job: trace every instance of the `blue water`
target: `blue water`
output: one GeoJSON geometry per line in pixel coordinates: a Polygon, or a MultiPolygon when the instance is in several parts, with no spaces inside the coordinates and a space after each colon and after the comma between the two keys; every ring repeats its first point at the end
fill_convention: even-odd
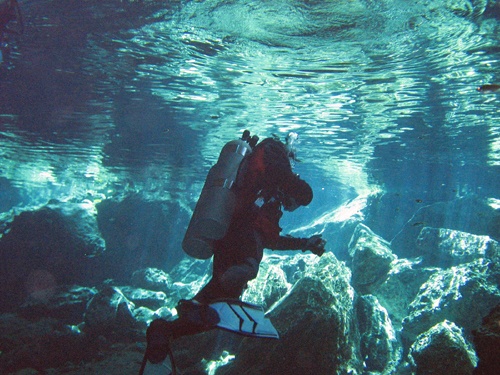
{"type": "MultiPolygon", "coordinates": [[[[283,137],[292,130],[299,134],[297,173],[311,184],[315,197],[311,205],[283,218],[284,233],[313,228],[325,218],[331,218],[339,207],[350,207],[357,212],[356,199],[380,192],[386,200],[369,227],[389,242],[406,227],[417,231],[425,222],[411,219],[421,206],[475,196],[491,199],[498,204],[500,197],[500,90],[477,90],[484,85],[500,85],[500,0],[309,0],[207,0],[203,1],[117,0],[19,0],[24,20],[23,35],[8,35],[0,66],[0,218],[44,205],[52,199],[94,207],[100,202],[137,192],[145,201],[178,203],[183,215],[172,217],[172,228],[179,228],[197,199],[210,166],[216,161],[221,147],[247,129],[263,138],[276,134],[283,137]]],[[[329,234],[327,250],[337,250],[350,239],[337,237],[334,227],[329,234]]],[[[450,220],[462,221],[471,212],[452,213],[450,220]]],[[[182,234],[176,233],[171,247],[179,251],[182,234]]]]}
{"type": "Polygon", "coordinates": [[[301,137],[298,171],[325,194],[324,206],[341,204],[344,197],[374,190],[417,191],[422,197],[433,199],[473,193],[498,197],[500,154],[499,92],[477,92],[477,86],[499,83],[500,35],[499,29],[500,5],[495,1],[284,1],[261,2],[247,1],[96,1],[22,1],[21,8],[26,22],[24,35],[10,38],[11,49],[0,74],[0,179],[24,204],[39,203],[51,198],[111,195],[129,188],[159,197],[170,196],[195,201],[208,167],[216,160],[220,146],[247,128],[263,137],[295,130],[301,137]]]}

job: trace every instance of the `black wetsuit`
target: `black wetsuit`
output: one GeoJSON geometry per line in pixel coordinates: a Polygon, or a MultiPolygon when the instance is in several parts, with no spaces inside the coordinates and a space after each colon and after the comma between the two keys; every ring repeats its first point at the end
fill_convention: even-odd
{"type": "MultiPolygon", "coordinates": [[[[301,205],[308,205],[312,199],[312,190],[308,184],[293,173],[284,145],[280,142],[273,139],[266,139],[257,146],[250,158],[246,159],[239,172],[236,186],[238,199],[237,207],[226,236],[214,243],[213,273],[211,281],[192,299],[205,305],[219,299],[230,298],[236,299],[240,298],[248,282],[256,277],[263,254],[264,248],[275,250],[296,250],[305,248],[308,239],[280,235],[279,221],[282,215],[281,207],[291,200],[301,205]],[[262,205],[257,205],[256,200],[262,205]]],[[[195,324],[182,317],[172,323],[173,338],[205,331],[207,326],[195,324]]]]}

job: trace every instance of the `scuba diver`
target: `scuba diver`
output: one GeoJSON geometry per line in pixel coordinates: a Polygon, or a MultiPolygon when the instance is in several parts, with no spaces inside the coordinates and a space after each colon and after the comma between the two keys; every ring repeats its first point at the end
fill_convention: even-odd
{"type": "Polygon", "coordinates": [[[284,144],[276,136],[267,138],[257,144],[259,137],[251,136],[247,129],[241,139],[230,142],[224,147],[217,163],[210,171],[188,227],[183,243],[184,250],[194,257],[206,259],[213,255],[213,270],[211,280],[190,300],[181,300],[177,306],[178,318],[173,321],[158,319],[152,321],[146,332],[147,346],[140,374],[177,374],[170,346],[172,341],[178,338],[207,331],[218,327],[248,336],[278,338],[278,334],[259,306],[247,304],[239,300],[249,281],[256,278],[265,248],[273,250],[308,250],[320,257],[324,252],[326,243],[319,234],[308,238],[297,238],[287,235],[282,237],[279,222],[283,214],[282,210],[293,211],[300,206],[306,206],[312,201],[313,193],[310,185],[293,172],[292,165],[297,161],[295,146],[298,137],[296,133],[289,133],[284,144]],[[247,318],[249,323],[245,329],[247,318]]]}
{"type": "Polygon", "coordinates": [[[22,15],[17,0],[0,0],[0,65],[4,60],[6,55],[8,55],[10,48],[8,41],[8,34],[17,35],[21,35],[24,31],[24,24],[22,15]]]}

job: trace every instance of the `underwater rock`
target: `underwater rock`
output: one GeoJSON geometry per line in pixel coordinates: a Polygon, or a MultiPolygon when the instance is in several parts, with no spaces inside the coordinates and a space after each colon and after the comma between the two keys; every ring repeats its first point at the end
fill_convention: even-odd
{"type": "Polygon", "coordinates": [[[381,373],[386,374],[393,373],[401,359],[402,353],[402,348],[397,339],[395,331],[386,309],[380,305],[376,297],[371,295],[360,296],[356,303],[356,320],[360,335],[360,355],[364,364],[364,371],[370,373],[381,373]]]}
{"type": "Polygon", "coordinates": [[[56,288],[49,294],[41,296],[36,296],[32,295],[20,308],[17,312],[20,316],[30,319],[39,319],[42,317],[49,317],[57,319],[63,323],[68,324],[77,325],[83,321],[83,317],[88,303],[97,292],[95,288],[86,287],[74,285],[68,286],[60,286],[56,288]]]}
{"type": "Polygon", "coordinates": [[[445,268],[454,265],[470,262],[483,257],[496,251],[499,245],[497,241],[493,240],[488,236],[480,236],[450,229],[423,227],[417,239],[416,244],[419,251],[423,256],[425,264],[430,264],[445,268]]]}
{"type": "Polygon", "coordinates": [[[389,243],[378,236],[363,224],[358,224],[349,245],[349,252],[352,258],[352,284],[357,291],[361,293],[369,293],[374,290],[377,286],[384,282],[391,268],[391,262],[397,258],[392,254],[389,243]]]}
{"type": "Polygon", "coordinates": [[[339,260],[348,261],[351,259],[349,253],[349,244],[356,228],[363,221],[358,217],[350,217],[347,221],[343,222],[328,223],[324,230],[316,232],[316,233],[320,232],[327,241],[326,249],[334,254],[339,260]]]}
{"type": "Polygon", "coordinates": [[[318,258],[317,256],[313,255],[306,256],[298,253],[295,258],[309,258],[310,260],[304,272],[303,278],[309,277],[320,280],[321,282],[334,297],[336,302],[334,307],[337,311],[338,316],[343,316],[343,326],[347,327],[352,317],[354,297],[355,293],[350,283],[352,275],[350,269],[346,266],[344,262],[340,262],[332,253],[325,253],[322,257],[318,258]]]}
{"type": "Polygon", "coordinates": [[[177,282],[181,282],[185,284],[191,284],[195,282],[199,282],[200,278],[201,278],[207,275],[211,277],[212,273],[212,258],[209,260],[201,260],[197,259],[187,256],[185,256],[169,273],[170,277],[177,282]]]}
{"type": "Polygon", "coordinates": [[[286,294],[291,287],[291,284],[287,281],[287,277],[280,264],[273,264],[270,262],[264,261],[261,265],[257,278],[248,283],[248,287],[245,291],[242,297],[244,301],[262,306],[266,310],[272,306],[277,301],[286,294]]]}
{"type": "Polygon", "coordinates": [[[134,306],[146,307],[150,309],[156,310],[166,305],[167,301],[167,295],[163,292],[153,291],[145,289],[140,288],[136,288],[128,286],[121,286],[117,288],[128,300],[132,302],[134,306]]]}
{"type": "Polygon", "coordinates": [[[130,281],[131,285],[136,287],[154,291],[166,292],[170,288],[172,284],[172,280],[169,274],[160,269],[154,268],[147,268],[138,270],[133,273],[130,281]]]}
{"type": "Polygon", "coordinates": [[[409,357],[410,361],[416,368],[416,374],[440,374],[471,375],[477,363],[477,358],[471,345],[465,340],[461,329],[452,322],[445,320],[432,327],[427,331],[418,336],[415,342],[411,347],[409,357]]]}
{"type": "Polygon", "coordinates": [[[148,308],[143,306],[139,306],[133,310],[133,316],[136,322],[141,328],[145,330],[151,321],[155,319],[162,318],[168,320],[174,320],[175,318],[172,312],[169,308],[165,306],[155,310],[154,311],[148,308]]]}
{"type": "Polygon", "coordinates": [[[486,199],[473,196],[466,197],[447,202],[441,202],[421,207],[404,226],[391,242],[391,246],[394,253],[401,257],[410,258],[420,256],[419,250],[416,245],[416,241],[423,227],[441,228],[445,228],[478,235],[488,236],[496,241],[500,241],[500,206],[498,200],[492,199],[486,199]]]}
{"type": "MultiPolygon", "coordinates": [[[[348,311],[352,312],[352,301],[354,293],[349,284],[350,272],[343,264],[337,261],[333,254],[328,253],[319,258],[315,255],[295,252],[291,255],[278,254],[268,251],[265,255],[258,277],[249,283],[249,287],[244,294],[243,300],[247,302],[262,303],[268,306],[277,298],[294,284],[305,278],[321,279],[328,288],[336,291],[336,297],[340,300],[339,305],[351,306],[348,311]],[[275,281],[279,285],[272,285],[275,281]]],[[[220,330],[214,330],[197,335],[185,337],[175,341],[173,348],[176,357],[182,369],[188,371],[201,370],[200,361],[221,361],[224,352],[235,353],[241,352],[240,343],[247,340],[242,336],[220,330]]],[[[179,273],[180,269],[176,269],[174,281],[178,278],[190,281],[189,277],[184,277],[179,273]]],[[[249,344],[256,344],[257,346],[270,340],[261,340],[249,339],[249,344]]],[[[286,293],[274,306],[281,304],[288,297],[286,293]]],[[[343,318],[344,325],[350,323],[350,318],[343,318]]],[[[302,315],[300,307],[296,312],[299,319],[302,315]]],[[[286,317],[288,324],[293,324],[291,317],[286,317]]],[[[190,272],[188,268],[183,266],[182,268],[186,273],[190,272]]],[[[344,311],[337,311],[338,316],[343,316],[344,311]]],[[[321,303],[321,298],[316,298],[316,303],[321,303]]],[[[259,372],[253,368],[248,371],[254,371],[259,372]]],[[[300,323],[306,325],[306,320],[300,323]]],[[[324,306],[323,310],[329,308],[324,306]]],[[[174,286],[179,283],[175,282],[174,286]]]]}
{"type": "Polygon", "coordinates": [[[315,255],[308,252],[304,253],[295,252],[289,253],[294,255],[286,255],[273,252],[268,252],[264,254],[263,262],[268,263],[275,266],[279,266],[283,271],[286,276],[287,283],[289,283],[291,287],[305,275],[311,267],[314,267],[318,262],[319,258],[315,255]]]}
{"type": "Polygon", "coordinates": [[[291,255],[276,254],[270,251],[265,253],[260,268],[257,278],[249,282],[248,287],[244,293],[242,299],[247,302],[258,304],[263,306],[266,310],[286,294],[296,282],[303,278],[309,268],[314,267],[318,260],[318,256],[308,253],[299,253],[295,252],[291,255]]]}
{"type": "Polygon", "coordinates": [[[492,247],[489,247],[486,253],[486,260],[489,261],[489,271],[488,275],[492,283],[500,287],[500,246],[492,247]]]}
{"type": "Polygon", "coordinates": [[[473,341],[479,361],[478,365],[474,372],[474,375],[488,375],[498,373],[499,368],[500,348],[500,304],[495,306],[492,310],[483,320],[480,328],[473,332],[473,341]]]}
{"type": "Polygon", "coordinates": [[[163,269],[173,267],[185,256],[180,246],[185,230],[185,226],[189,219],[188,212],[175,201],[150,201],[138,195],[130,195],[121,200],[113,199],[103,201],[96,205],[98,213],[97,217],[99,228],[106,243],[106,262],[109,276],[125,283],[136,269],[151,267],[163,269]]]}
{"type": "Polygon", "coordinates": [[[88,306],[84,316],[85,330],[87,332],[105,336],[111,334],[118,333],[125,334],[128,329],[132,328],[135,322],[133,314],[134,305],[115,287],[107,286],[93,297],[88,306]]]}
{"type": "Polygon", "coordinates": [[[234,360],[229,364],[218,369],[217,374],[235,374],[244,373],[277,375],[282,374],[324,374],[347,373],[355,367],[358,371],[361,366],[356,349],[357,345],[353,342],[356,338],[352,325],[354,292],[349,283],[350,271],[330,253],[327,253],[314,264],[309,266],[304,277],[295,284],[287,294],[273,308],[268,314],[280,334],[281,340],[266,340],[244,339],[234,360]]]}
{"type": "Polygon", "coordinates": [[[41,318],[34,321],[27,320],[15,314],[0,314],[0,374],[8,374],[28,368],[38,369],[41,373],[45,373],[43,369],[58,367],[63,365],[70,361],[77,363],[83,360],[90,360],[96,353],[96,347],[81,334],[77,327],[64,324],[53,318],[41,318]]]}
{"type": "Polygon", "coordinates": [[[329,309],[327,305],[334,303],[334,298],[319,280],[307,277],[297,283],[290,292],[272,312],[270,316],[281,336],[280,340],[270,341],[244,339],[235,360],[230,364],[220,369],[221,374],[250,373],[268,374],[317,373],[336,373],[344,359],[350,354],[349,344],[344,333],[349,330],[342,323],[345,317],[336,315],[336,308],[329,309]]]}
{"type": "Polygon", "coordinates": [[[173,300],[188,299],[192,298],[202,287],[208,283],[212,276],[212,258],[209,260],[199,260],[186,256],[183,260],[176,265],[169,273],[170,277],[174,280],[172,287],[167,293],[168,297],[173,300]]]}
{"type": "Polygon", "coordinates": [[[77,284],[88,285],[100,279],[102,274],[96,256],[104,252],[104,243],[98,232],[95,218],[86,205],[80,204],[54,202],[37,210],[24,212],[14,217],[12,221],[0,239],[0,277],[2,281],[0,285],[0,311],[11,311],[17,307],[28,297],[32,294],[41,294],[45,290],[61,285],[77,284]]]}
{"type": "Polygon", "coordinates": [[[434,273],[422,286],[414,301],[410,305],[410,314],[404,319],[402,333],[411,343],[420,334],[426,331],[439,322],[448,319],[462,327],[467,335],[480,326],[481,320],[494,306],[500,302],[500,292],[490,273],[490,264],[485,258],[474,262],[454,267],[434,273]]]}
{"type": "Polygon", "coordinates": [[[211,276],[211,261],[200,260],[188,257],[186,257],[181,261],[168,273],[158,268],[147,268],[138,270],[133,273],[130,283],[134,286],[143,289],[154,291],[163,292],[166,296],[165,303],[169,302],[175,306],[180,299],[189,299],[193,297],[195,293],[202,288],[211,276]]]}
{"type": "Polygon", "coordinates": [[[429,279],[430,276],[439,270],[438,268],[423,268],[419,267],[421,259],[415,259],[411,260],[405,259],[397,259],[391,265],[391,269],[386,280],[377,288],[373,292],[382,306],[387,309],[393,325],[399,330],[401,327],[403,319],[408,315],[410,303],[414,300],[418,293],[422,284],[429,279]]]}

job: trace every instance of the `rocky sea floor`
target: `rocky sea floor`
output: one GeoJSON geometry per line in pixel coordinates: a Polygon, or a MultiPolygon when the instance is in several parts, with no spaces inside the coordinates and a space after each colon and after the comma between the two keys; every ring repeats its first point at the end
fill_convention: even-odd
{"type": "MultiPolygon", "coordinates": [[[[388,223],[396,198],[387,196],[364,197],[366,204],[340,221],[334,212],[293,234],[300,236],[321,232],[328,243],[329,251],[320,258],[305,252],[267,253],[257,279],[250,283],[242,300],[264,306],[281,336],[280,340],[246,338],[216,329],[194,337],[186,337],[174,342],[174,353],[180,374],[498,374],[500,353],[500,206],[496,200],[470,197],[425,205],[416,210],[393,237],[381,223],[388,223]]],[[[0,256],[2,285],[0,289],[0,372],[7,374],[138,374],[145,347],[145,330],[149,321],[157,317],[173,320],[178,299],[192,297],[210,278],[210,262],[190,259],[179,254],[167,253],[175,265],[167,272],[151,262],[160,252],[161,234],[148,228],[131,236],[126,215],[137,202],[136,198],[101,203],[93,211],[81,203],[55,202],[35,210],[5,214],[1,223],[0,256]],[[159,248],[146,254],[136,250],[144,247],[145,240],[159,248]]],[[[158,203],[167,216],[176,207],[158,203]]],[[[144,213],[141,222],[151,216],[151,210],[144,213]]],[[[343,208],[356,206],[354,200],[343,208]]]]}

